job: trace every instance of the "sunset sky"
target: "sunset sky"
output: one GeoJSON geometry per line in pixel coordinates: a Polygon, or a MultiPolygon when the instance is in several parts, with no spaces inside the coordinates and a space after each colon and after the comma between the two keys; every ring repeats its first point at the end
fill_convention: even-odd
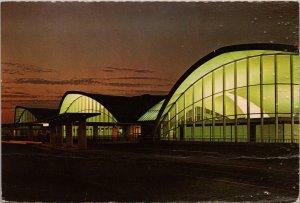
{"type": "Polygon", "coordinates": [[[174,84],[187,69],[201,58],[214,50],[224,46],[246,43],[271,43],[298,44],[299,33],[298,2],[258,3],[206,3],[202,2],[194,3],[104,3],[52,3],[1,3],[1,49],[2,101],[2,123],[13,122],[14,110],[16,105],[31,107],[57,108],[63,94],[69,90],[76,90],[103,94],[118,95],[167,94],[174,84]]]}

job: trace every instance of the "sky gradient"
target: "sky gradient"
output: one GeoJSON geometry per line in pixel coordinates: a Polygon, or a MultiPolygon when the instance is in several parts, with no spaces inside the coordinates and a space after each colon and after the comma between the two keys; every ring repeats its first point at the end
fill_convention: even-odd
{"type": "Polygon", "coordinates": [[[14,109],[17,104],[29,107],[58,108],[60,99],[67,90],[75,90],[103,94],[118,95],[167,94],[174,84],[188,68],[201,58],[214,50],[224,46],[246,43],[281,43],[294,45],[298,43],[299,36],[298,27],[299,22],[298,11],[298,2],[241,3],[215,3],[211,2],[167,3],[119,3],[106,2],[96,3],[40,3],[25,3],[7,2],[1,4],[1,33],[2,119],[3,123],[13,122],[14,109]]]}

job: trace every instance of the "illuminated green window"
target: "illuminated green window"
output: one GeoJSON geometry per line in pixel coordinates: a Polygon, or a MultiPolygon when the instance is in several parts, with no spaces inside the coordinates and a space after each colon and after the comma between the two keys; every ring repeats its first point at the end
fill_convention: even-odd
{"type": "Polygon", "coordinates": [[[204,101],[204,106],[205,112],[204,114],[206,119],[208,119],[212,118],[212,96],[205,98],[204,101]]]}
{"type": "Polygon", "coordinates": [[[264,102],[263,108],[263,112],[266,113],[275,113],[275,86],[273,85],[264,85],[263,88],[263,104],[264,102]]]}
{"type": "Polygon", "coordinates": [[[279,55],[278,57],[277,55],[277,70],[278,74],[277,81],[279,83],[290,83],[290,56],[288,55],[282,55],[284,56],[279,55]]]}
{"type": "Polygon", "coordinates": [[[198,101],[202,99],[202,79],[198,81],[194,84],[194,97],[195,101],[198,101]]]}
{"type": "MultiPolygon", "coordinates": [[[[226,94],[225,99],[226,106],[225,113],[226,111],[226,116],[230,115],[234,115],[234,92],[232,91],[226,91],[225,96],[226,94]]],[[[232,118],[230,117],[229,117],[227,118],[232,118]]]]}
{"type": "Polygon", "coordinates": [[[202,101],[199,101],[194,104],[195,112],[195,121],[201,121],[202,119],[202,101]]]}
{"type": "Polygon", "coordinates": [[[176,113],[176,105],[173,105],[170,110],[170,118],[171,118],[175,117],[176,113]]]}
{"type": "Polygon", "coordinates": [[[241,87],[246,86],[247,77],[246,73],[247,75],[247,60],[241,60],[237,62],[237,87],[241,87]]]}
{"type": "Polygon", "coordinates": [[[254,57],[249,59],[249,85],[255,85],[260,84],[260,57],[254,57]]]}
{"type": "MultiPolygon", "coordinates": [[[[278,85],[278,113],[291,113],[291,94],[290,85],[278,85]]],[[[288,117],[291,116],[287,114],[285,115],[281,115],[279,116],[284,116],[288,117]]]]}
{"type": "Polygon", "coordinates": [[[225,66],[225,71],[226,83],[225,81],[226,85],[225,88],[226,90],[233,89],[234,87],[234,63],[232,63],[230,64],[225,66]]]}
{"type": "Polygon", "coordinates": [[[219,92],[223,91],[223,68],[219,68],[219,69],[215,71],[214,76],[214,89],[215,87],[214,91],[215,93],[219,93],[219,92]]]}
{"type": "Polygon", "coordinates": [[[294,106],[293,110],[294,114],[297,113],[295,114],[299,114],[299,95],[300,97],[299,93],[300,89],[299,90],[299,85],[294,85],[294,94],[293,92],[294,96],[293,94],[294,102],[294,106]]]}
{"type": "Polygon", "coordinates": [[[185,105],[186,107],[191,105],[193,102],[193,86],[192,86],[186,91],[185,96],[185,102],[186,104],[185,105]]]}
{"type": "Polygon", "coordinates": [[[220,116],[223,115],[223,93],[219,93],[215,95],[214,94],[215,111],[217,115],[214,116],[218,117],[220,116]]]}
{"type": "Polygon", "coordinates": [[[192,106],[190,106],[186,108],[186,122],[190,124],[192,123],[194,119],[193,118],[193,111],[192,106]]]}
{"type": "Polygon", "coordinates": [[[249,108],[250,106],[250,114],[253,114],[249,116],[252,118],[258,118],[260,117],[259,113],[260,115],[260,86],[251,86],[250,88],[249,86],[250,96],[250,103],[249,108]],[[255,114],[257,115],[252,115],[255,114]]]}
{"type": "Polygon", "coordinates": [[[208,74],[208,75],[204,77],[204,97],[208,97],[208,96],[212,95],[212,74],[208,74]]]}
{"type": "Polygon", "coordinates": [[[178,99],[177,103],[178,107],[178,112],[181,112],[184,108],[184,94],[178,99]]]}
{"type": "Polygon", "coordinates": [[[300,72],[299,61],[299,57],[297,56],[292,56],[293,64],[293,84],[299,84],[299,76],[300,72]]]}
{"type": "Polygon", "coordinates": [[[275,64],[274,60],[275,60],[273,55],[269,56],[263,56],[262,67],[263,65],[263,84],[273,84],[275,81],[275,64]]]}
{"type": "Polygon", "coordinates": [[[247,88],[245,88],[247,87],[239,88],[236,90],[237,98],[238,101],[237,102],[238,107],[237,110],[237,114],[242,116],[239,116],[239,118],[245,118],[247,113],[247,88]]]}

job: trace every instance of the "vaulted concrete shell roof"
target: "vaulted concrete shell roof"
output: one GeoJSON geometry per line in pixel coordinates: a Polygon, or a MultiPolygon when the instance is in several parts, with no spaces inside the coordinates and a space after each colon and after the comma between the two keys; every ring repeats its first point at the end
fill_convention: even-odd
{"type": "Polygon", "coordinates": [[[66,97],[71,94],[76,95],[80,95],[88,97],[98,102],[106,108],[113,116],[118,122],[127,123],[137,122],[138,119],[149,109],[160,101],[165,98],[165,96],[157,95],[151,95],[145,94],[145,95],[129,97],[121,96],[115,96],[99,94],[94,94],[78,91],[69,91],[64,94],[61,100],[59,108],[61,113],[65,112],[67,107],[62,106],[66,97]]]}
{"type": "Polygon", "coordinates": [[[31,119],[26,121],[26,119],[22,121],[24,122],[22,123],[27,123],[31,122],[42,121],[55,116],[58,115],[58,109],[39,108],[30,108],[22,106],[16,106],[15,109],[15,123],[20,123],[22,116],[24,116],[25,113],[29,113],[31,118],[31,119]]]}

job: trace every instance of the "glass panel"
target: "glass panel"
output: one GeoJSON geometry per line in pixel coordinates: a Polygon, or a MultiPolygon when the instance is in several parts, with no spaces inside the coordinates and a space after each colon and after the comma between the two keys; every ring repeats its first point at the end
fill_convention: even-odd
{"type": "Polygon", "coordinates": [[[190,106],[186,109],[186,123],[188,124],[192,124],[193,122],[193,118],[192,105],[190,106]]]}
{"type": "Polygon", "coordinates": [[[190,127],[187,126],[185,130],[185,140],[191,140],[192,136],[192,127],[188,126],[190,127]]]}
{"type": "Polygon", "coordinates": [[[182,111],[184,108],[184,95],[181,95],[177,102],[178,112],[182,111]]]}
{"type": "Polygon", "coordinates": [[[279,54],[277,57],[277,82],[280,83],[290,83],[290,56],[288,55],[280,56],[279,54]]]}
{"type": "Polygon", "coordinates": [[[234,63],[232,63],[230,64],[225,66],[225,73],[226,83],[225,81],[226,85],[226,89],[225,87],[226,90],[233,89],[234,87],[234,63]]]}
{"type": "Polygon", "coordinates": [[[229,115],[234,115],[234,91],[230,90],[232,91],[226,91],[225,95],[225,99],[226,105],[225,103],[226,108],[225,113],[226,111],[226,116],[229,115]]]}
{"type": "Polygon", "coordinates": [[[214,83],[215,81],[214,88],[214,93],[217,93],[223,91],[223,68],[220,68],[214,72],[214,83]]]}
{"type": "Polygon", "coordinates": [[[215,141],[219,142],[223,141],[223,126],[215,126],[215,141]]]}
{"type": "Polygon", "coordinates": [[[202,101],[198,101],[200,102],[196,102],[194,105],[195,111],[195,120],[196,122],[202,120],[202,101]]]}
{"type": "Polygon", "coordinates": [[[293,112],[295,113],[299,113],[299,85],[294,85],[294,96],[293,94],[294,100],[294,107],[293,112]]]}
{"type": "MultiPolygon", "coordinates": [[[[247,88],[245,87],[241,88],[236,89],[237,99],[237,114],[247,114],[247,88]]],[[[241,116],[244,117],[246,116],[241,116]]]]}
{"type": "Polygon", "coordinates": [[[263,103],[267,105],[263,105],[263,112],[266,113],[275,113],[275,89],[274,85],[263,85],[263,103]]]}
{"type": "Polygon", "coordinates": [[[215,117],[217,120],[221,120],[223,116],[223,93],[219,93],[215,95],[214,94],[215,110],[215,117]]]}
{"type": "Polygon", "coordinates": [[[204,77],[204,97],[206,97],[212,95],[212,75],[211,73],[209,74],[208,75],[204,77]]]}
{"type": "Polygon", "coordinates": [[[194,97],[195,101],[198,101],[202,99],[202,79],[198,81],[197,81],[194,86],[194,97]]]}
{"type": "Polygon", "coordinates": [[[282,124],[278,124],[278,137],[277,142],[283,143],[283,140],[284,136],[283,138],[284,134],[284,125],[282,124]]]}
{"type": "Polygon", "coordinates": [[[271,84],[275,82],[275,70],[274,56],[263,56],[263,64],[262,62],[263,68],[263,84],[271,84]]]}
{"type": "Polygon", "coordinates": [[[204,116],[205,114],[205,118],[210,118],[208,119],[212,118],[212,96],[209,97],[204,99],[204,104],[205,112],[204,116]]]}
{"type": "Polygon", "coordinates": [[[291,124],[284,124],[284,142],[287,143],[291,143],[291,124]]]}
{"type": "Polygon", "coordinates": [[[206,126],[204,127],[204,131],[203,140],[206,141],[210,141],[211,130],[211,126],[206,126]]]}
{"type": "Polygon", "coordinates": [[[177,127],[175,131],[176,135],[176,139],[178,139],[179,141],[180,137],[180,129],[182,128],[177,127]]]}
{"type": "Polygon", "coordinates": [[[292,61],[293,59],[293,83],[295,84],[299,84],[299,76],[300,72],[299,61],[299,56],[293,56],[292,61]]]}
{"type": "Polygon", "coordinates": [[[299,124],[294,124],[293,133],[294,138],[294,142],[298,143],[299,142],[299,138],[300,126],[299,124]]]}
{"type": "Polygon", "coordinates": [[[193,102],[193,86],[191,86],[185,93],[185,105],[186,107],[192,104],[193,102]]]}
{"type": "Polygon", "coordinates": [[[275,142],[275,124],[272,124],[271,121],[266,121],[264,125],[263,132],[263,142],[275,142]]]}
{"type": "Polygon", "coordinates": [[[249,85],[253,85],[260,84],[260,57],[254,57],[249,59],[249,85]]]}
{"type": "Polygon", "coordinates": [[[195,140],[200,140],[202,133],[202,127],[198,126],[195,126],[194,137],[195,140]]]}
{"type": "MultiPolygon", "coordinates": [[[[278,113],[291,113],[291,104],[290,85],[278,85],[278,113]]],[[[290,116],[288,115],[287,115],[285,116],[290,116]]],[[[282,114],[281,116],[283,116],[282,114]]]]}
{"type": "Polygon", "coordinates": [[[183,125],[184,123],[184,111],[181,111],[178,115],[178,125],[183,125]]]}
{"type": "Polygon", "coordinates": [[[174,104],[171,109],[170,112],[170,118],[171,118],[175,117],[176,111],[175,113],[176,107],[175,109],[176,105],[174,104]]]}
{"type": "Polygon", "coordinates": [[[246,60],[242,60],[237,62],[237,87],[241,87],[246,86],[247,76],[247,68],[246,70],[247,65],[247,61],[246,60]]]}
{"type": "Polygon", "coordinates": [[[268,125],[269,129],[269,134],[270,142],[275,142],[275,124],[270,124],[268,125]]]}
{"type": "Polygon", "coordinates": [[[247,140],[247,126],[245,125],[238,125],[237,128],[237,138],[239,142],[246,142],[247,140]]]}
{"type": "Polygon", "coordinates": [[[170,129],[174,129],[176,126],[176,118],[175,117],[171,119],[170,122],[170,129]]]}
{"type": "MultiPolygon", "coordinates": [[[[260,86],[251,86],[250,88],[249,86],[250,96],[250,113],[253,114],[259,114],[260,112],[260,86]]],[[[251,118],[253,118],[252,115],[251,118]]]]}
{"type": "Polygon", "coordinates": [[[230,141],[235,139],[233,139],[234,137],[234,131],[232,127],[234,126],[228,125],[226,127],[226,132],[225,139],[226,137],[226,142],[230,142],[230,141]]]}

